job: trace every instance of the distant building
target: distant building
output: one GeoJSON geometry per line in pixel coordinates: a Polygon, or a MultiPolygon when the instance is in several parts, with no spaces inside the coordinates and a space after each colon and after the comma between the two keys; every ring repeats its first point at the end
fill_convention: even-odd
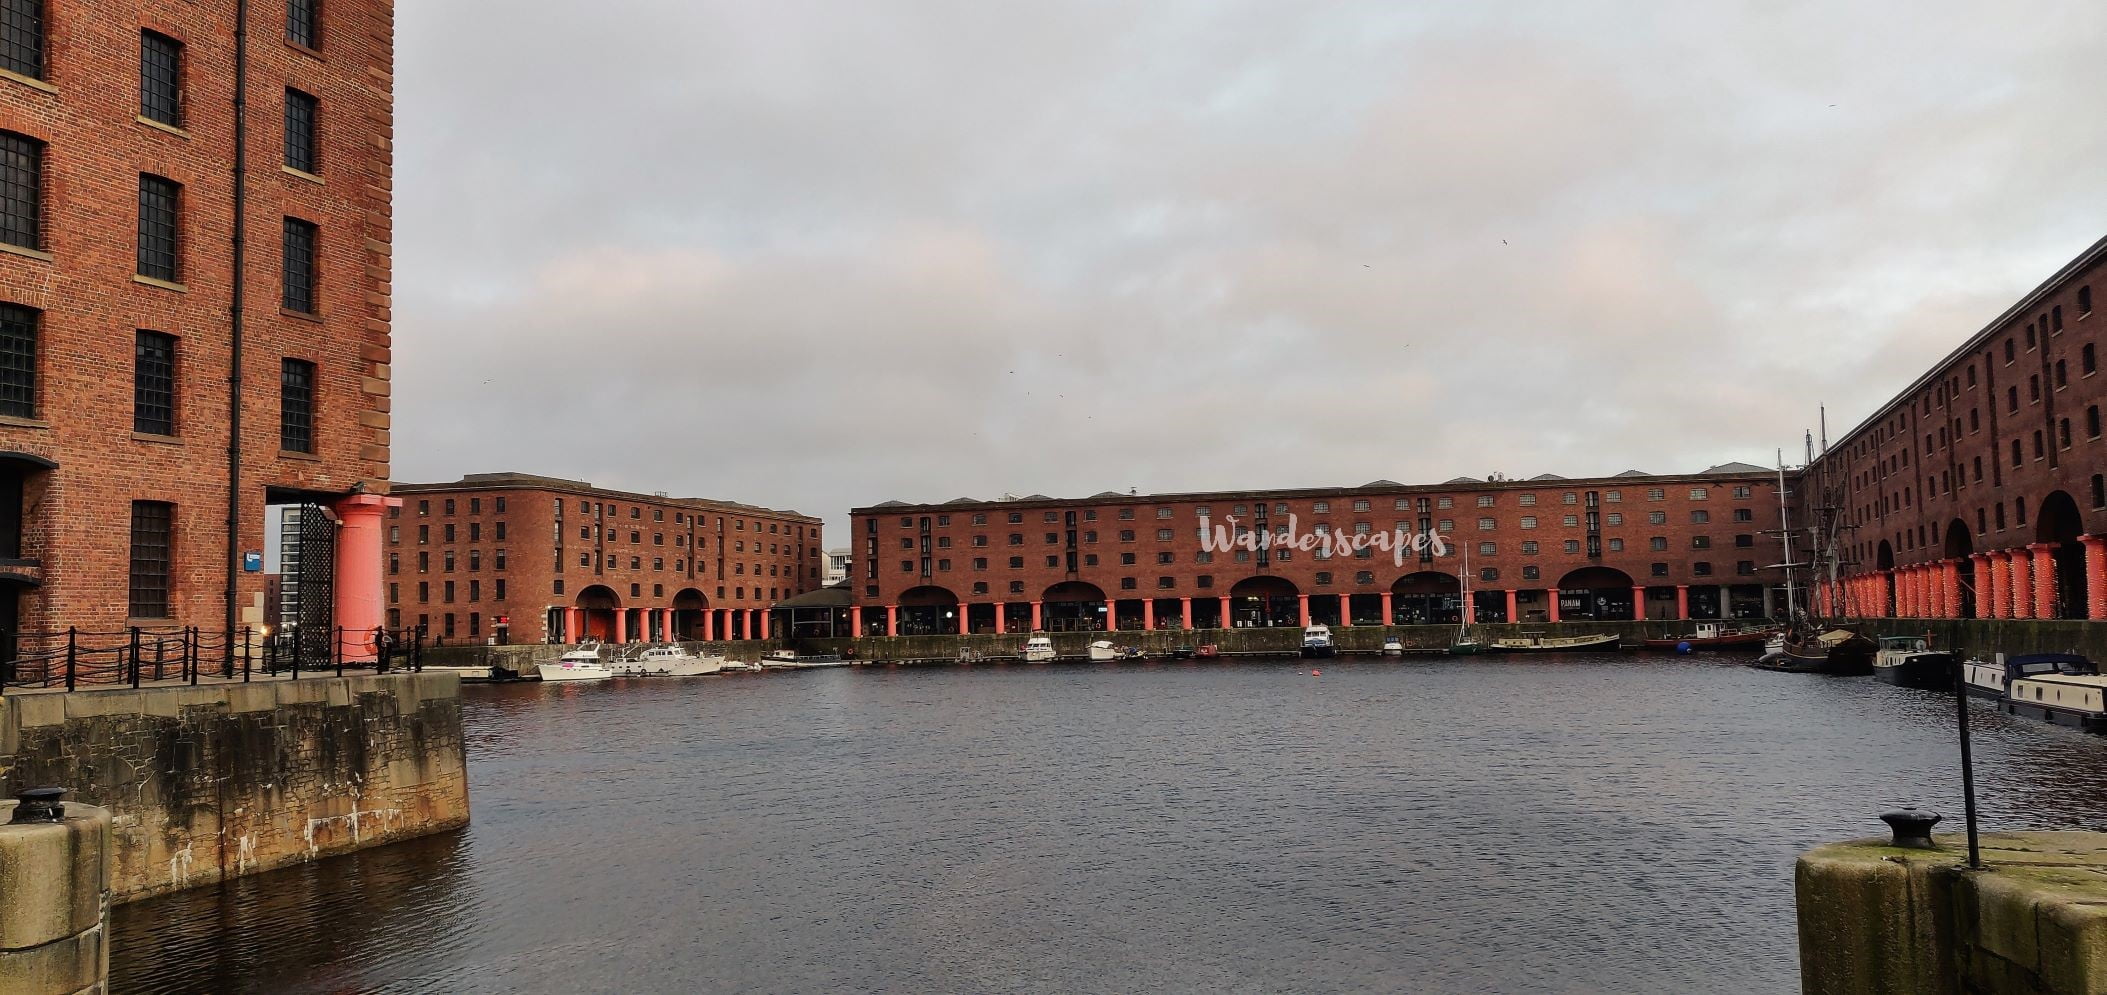
{"type": "Polygon", "coordinates": [[[614,642],[678,639],[762,638],[768,635],[767,608],[822,586],[821,519],[729,501],[648,495],[597,487],[587,482],[517,473],[469,474],[452,483],[396,484],[393,493],[405,502],[387,521],[385,579],[390,624],[423,629],[434,641],[573,642],[587,636],[614,642]]]}
{"type": "Polygon", "coordinates": [[[823,586],[831,587],[847,579],[851,566],[850,550],[844,548],[826,550],[826,563],[823,579],[823,586]]]}
{"type": "Polygon", "coordinates": [[[1277,626],[1411,623],[1758,617],[1784,612],[1777,471],[1737,462],[1686,475],[1625,474],[1581,480],[1542,475],[1523,481],[1459,477],[1442,484],[1406,485],[1383,479],[1358,487],[1142,495],[1109,491],[1077,500],[1034,495],[990,502],[961,498],[940,504],[885,503],[852,510],[854,626],[865,634],[1277,626]],[[1316,536],[1436,535],[1444,548],[1412,549],[1400,564],[1390,549],[1367,548],[1326,556],[1324,548],[1224,548],[1216,539],[1280,534],[1290,530],[1316,536]]]}

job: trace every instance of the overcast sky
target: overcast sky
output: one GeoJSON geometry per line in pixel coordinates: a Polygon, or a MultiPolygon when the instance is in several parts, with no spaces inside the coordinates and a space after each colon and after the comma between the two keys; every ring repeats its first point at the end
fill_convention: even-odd
{"type": "Polygon", "coordinates": [[[1731,458],[1769,465],[1778,446],[1795,455],[1822,402],[1839,434],[2107,231],[2105,5],[2097,0],[1858,2],[1097,3],[605,0],[594,4],[444,0],[399,7],[394,460],[398,480],[513,469],[822,514],[837,545],[852,505],[1018,495],[1437,481],[1460,475],[1693,471],[1731,458]]]}

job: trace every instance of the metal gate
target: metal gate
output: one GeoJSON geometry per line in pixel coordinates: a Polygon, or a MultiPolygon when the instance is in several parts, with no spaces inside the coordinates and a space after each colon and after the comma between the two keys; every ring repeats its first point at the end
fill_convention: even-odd
{"type": "Polygon", "coordinates": [[[334,558],[337,524],[333,515],[323,506],[311,503],[286,508],[282,534],[281,566],[284,590],[284,621],[291,623],[290,651],[297,656],[300,668],[318,668],[333,663],[334,558]]]}

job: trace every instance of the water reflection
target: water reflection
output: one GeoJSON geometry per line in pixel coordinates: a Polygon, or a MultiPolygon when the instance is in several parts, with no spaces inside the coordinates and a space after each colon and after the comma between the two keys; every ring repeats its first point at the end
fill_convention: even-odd
{"type": "MultiPolygon", "coordinates": [[[[1878,830],[1875,813],[1908,802],[1959,813],[1951,699],[1873,682],[1755,672],[1723,660],[1600,657],[1547,661],[1326,662],[1322,678],[1296,662],[848,671],[473,689],[468,700],[474,823],[464,832],[120,909],[114,966],[118,991],[969,991],[1298,990],[1755,992],[1797,990],[1789,864],[1808,845],[1878,830]]],[[[1985,821],[1995,827],[2100,827],[2107,802],[2092,784],[2107,742],[1976,709],[1985,821]]]]}

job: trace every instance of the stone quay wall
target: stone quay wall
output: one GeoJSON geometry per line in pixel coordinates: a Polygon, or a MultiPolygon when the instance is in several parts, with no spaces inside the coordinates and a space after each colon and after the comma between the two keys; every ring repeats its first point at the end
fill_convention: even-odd
{"type": "Polygon", "coordinates": [[[105,807],[112,812],[111,893],[119,903],[465,826],[470,816],[458,678],[450,672],[262,681],[256,683],[9,695],[0,701],[0,794],[44,785],[69,788],[69,801],[105,807]]]}
{"type": "MultiPolygon", "coordinates": [[[[1060,655],[1082,657],[1093,640],[1109,640],[1120,646],[1138,646],[1153,656],[1179,648],[1213,644],[1225,655],[1297,655],[1302,644],[1303,628],[1293,627],[1225,629],[1095,631],[1039,633],[1050,637],[1060,655]]],[[[797,640],[795,646],[800,653],[839,653],[852,649],[856,658],[881,662],[955,659],[963,649],[987,656],[1015,656],[1029,636],[1023,633],[1002,634],[934,635],[797,640]]],[[[1649,638],[1665,638],[1689,632],[1692,623],[1671,621],[1584,622],[1487,624],[1473,626],[1473,635],[1482,640],[1512,637],[1525,633],[1564,636],[1618,633],[1628,649],[1649,638]]],[[[1386,638],[1396,635],[1408,653],[1445,652],[1458,632],[1455,625],[1381,626],[1331,627],[1337,652],[1349,655],[1379,654],[1386,638]]],[[[1747,647],[1750,659],[1761,653],[1757,647],[1747,647]]]]}
{"type": "Polygon", "coordinates": [[[110,899],[108,875],[112,813],[96,806],[68,803],[61,820],[11,823],[15,802],[0,802],[0,992],[23,995],[101,995],[106,989],[109,960],[106,920],[110,899]]]}
{"type": "Polygon", "coordinates": [[[1967,869],[1965,836],[1939,835],[1939,850],[1904,849],[1879,839],[1823,846],[1801,857],[1794,871],[1803,991],[1808,995],[2094,995],[2107,989],[2107,834],[2079,832],[1988,833],[1980,839],[1985,870],[1967,869]]]}

